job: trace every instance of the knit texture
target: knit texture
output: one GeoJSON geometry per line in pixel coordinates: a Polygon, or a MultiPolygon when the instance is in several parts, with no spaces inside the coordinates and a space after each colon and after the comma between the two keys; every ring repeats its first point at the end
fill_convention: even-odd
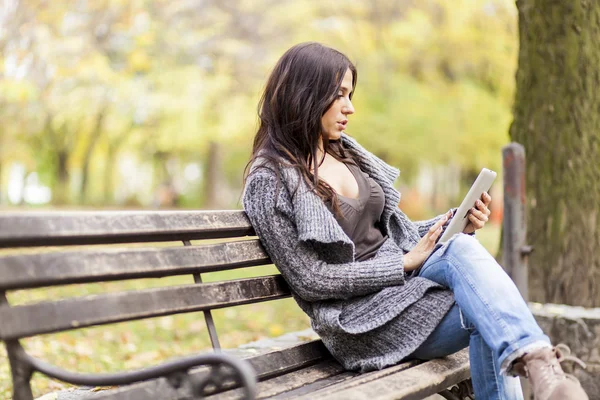
{"type": "Polygon", "coordinates": [[[380,226],[388,238],[373,258],[363,261],[354,261],[354,244],[345,233],[323,201],[309,189],[295,169],[287,167],[256,168],[260,161],[253,165],[244,189],[243,206],[264,248],[289,285],[298,304],[310,317],[312,326],[336,359],[347,369],[366,371],[381,368],[398,363],[418,348],[432,332],[455,302],[451,291],[426,278],[405,276],[403,265],[403,257],[441,216],[425,221],[412,223],[399,208],[400,194],[392,185],[400,172],[363,148],[350,136],[343,134],[341,140],[344,147],[353,153],[360,168],[368,174],[381,186],[385,196],[385,204],[380,226]],[[278,168],[283,178],[282,186],[278,187],[274,168],[278,168]],[[299,182],[298,191],[293,192],[299,182]]]}

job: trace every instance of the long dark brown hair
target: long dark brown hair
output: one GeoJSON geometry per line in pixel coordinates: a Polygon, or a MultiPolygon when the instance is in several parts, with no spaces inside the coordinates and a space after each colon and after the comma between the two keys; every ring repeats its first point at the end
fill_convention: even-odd
{"type": "Polygon", "coordinates": [[[329,185],[318,177],[318,168],[322,163],[327,152],[340,161],[353,156],[337,141],[330,141],[323,136],[323,157],[317,161],[317,150],[323,130],[321,119],[336,99],[345,74],[348,69],[352,72],[353,80],[352,96],[357,80],[357,69],[346,56],[337,50],[312,42],[297,44],[288,50],[279,60],[268,78],[265,89],[258,106],[259,127],[254,139],[251,158],[244,171],[244,185],[247,178],[248,168],[258,158],[264,158],[268,163],[261,163],[261,167],[273,166],[278,178],[278,191],[281,181],[278,165],[296,168],[310,188],[325,202],[329,202],[337,215],[341,214],[336,193],[329,185]]]}

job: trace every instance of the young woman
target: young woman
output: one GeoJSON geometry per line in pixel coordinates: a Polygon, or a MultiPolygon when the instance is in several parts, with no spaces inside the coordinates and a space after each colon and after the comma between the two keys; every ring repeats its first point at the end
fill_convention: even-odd
{"type": "Polygon", "coordinates": [[[244,208],[266,251],[289,285],[298,304],[310,317],[312,326],[334,356],[347,369],[366,371],[383,368],[409,358],[428,359],[445,356],[469,346],[472,378],[477,399],[523,399],[517,374],[530,377],[537,399],[588,399],[578,382],[567,378],[559,364],[560,352],[542,332],[510,278],[471,234],[488,221],[490,197],[485,193],[470,214],[468,227],[443,245],[435,244],[452,216],[452,211],[427,221],[411,222],[398,207],[400,194],[392,185],[400,172],[366,150],[344,132],[354,108],[351,101],[357,81],[356,68],[343,53],[316,43],[303,43],[290,48],[278,62],[269,78],[259,107],[260,125],[255,138],[243,196],[244,208]]]}

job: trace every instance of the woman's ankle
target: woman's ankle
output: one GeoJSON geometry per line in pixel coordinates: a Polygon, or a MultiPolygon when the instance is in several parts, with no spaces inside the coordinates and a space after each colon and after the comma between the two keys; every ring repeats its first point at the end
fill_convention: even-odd
{"type": "Polygon", "coordinates": [[[510,371],[515,376],[521,376],[529,379],[533,390],[535,400],[587,400],[588,396],[581,386],[579,381],[573,376],[564,372],[560,363],[566,361],[574,362],[584,368],[587,366],[582,361],[575,357],[570,355],[570,349],[564,345],[560,344],[555,347],[549,348],[544,347],[532,351],[515,360],[511,365],[510,371]]]}
{"type": "Polygon", "coordinates": [[[553,348],[549,341],[544,340],[540,339],[527,344],[517,349],[506,357],[502,362],[500,369],[500,373],[505,375],[514,376],[519,375],[512,371],[513,367],[517,360],[521,359],[525,355],[536,351],[544,348],[551,349],[553,348]]]}

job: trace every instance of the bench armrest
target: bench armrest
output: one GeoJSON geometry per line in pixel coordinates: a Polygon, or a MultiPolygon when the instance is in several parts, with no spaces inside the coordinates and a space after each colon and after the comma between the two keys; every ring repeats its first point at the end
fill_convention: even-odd
{"type": "Polygon", "coordinates": [[[220,353],[201,354],[182,358],[151,367],[129,372],[98,374],[91,374],[75,373],[61,369],[31,356],[23,351],[19,355],[20,360],[31,368],[31,372],[38,371],[50,377],[72,384],[86,386],[120,386],[158,378],[165,377],[172,386],[179,387],[188,383],[195,395],[208,395],[205,391],[209,390],[211,394],[236,387],[242,387],[246,399],[254,399],[256,391],[256,375],[253,369],[247,361],[228,355],[220,353]],[[187,372],[190,368],[205,365],[215,367],[198,377],[192,378],[187,372]],[[231,371],[224,371],[223,366],[228,367],[231,371]],[[211,389],[207,389],[210,385],[211,389]]]}

